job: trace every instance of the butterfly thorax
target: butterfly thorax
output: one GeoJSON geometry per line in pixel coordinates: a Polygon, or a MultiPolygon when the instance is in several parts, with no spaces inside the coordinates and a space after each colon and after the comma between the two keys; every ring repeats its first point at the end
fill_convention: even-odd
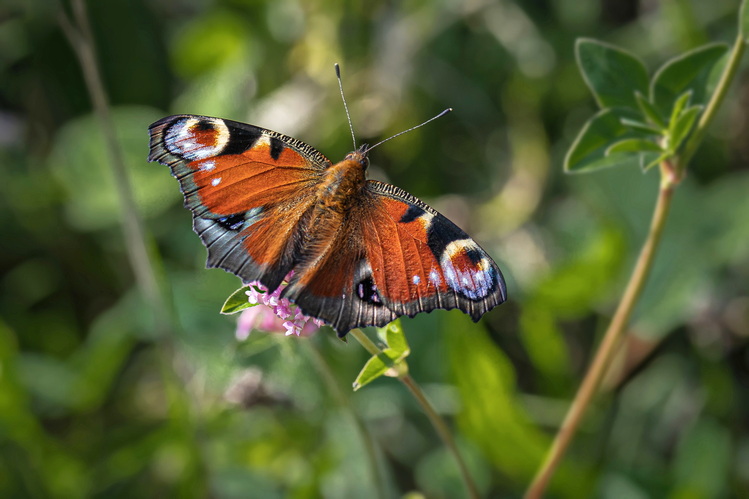
{"type": "Polygon", "coordinates": [[[343,214],[349,211],[352,206],[358,202],[360,194],[366,184],[366,169],[368,165],[366,154],[360,151],[354,151],[346,156],[344,160],[331,166],[325,171],[323,179],[318,188],[319,207],[323,210],[343,214]]]}

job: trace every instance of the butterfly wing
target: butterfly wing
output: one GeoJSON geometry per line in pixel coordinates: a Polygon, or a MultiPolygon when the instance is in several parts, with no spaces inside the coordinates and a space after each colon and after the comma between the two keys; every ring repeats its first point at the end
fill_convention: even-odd
{"type": "Polygon", "coordinates": [[[398,315],[413,315],[438,308],[447,309],[457,308],[470,315],[477,322],[483,314],[506,300],[506,286],[499,267],[479,245],[452,222],[422,201],[397,187],[377,181],[368,181],[367,190],[374,200],[370,217],[366,217],[363,229],[365,247],[375,289],[384,304],[398,315]]]}
{"type": "Polygon", "coordinates": [[[379,182],[369,181],[355,206],[335,224],[340,228],[334,237],[329,238],[330,244],[316,252],[314,257],[298,267],[296,275],[283,294],[298,304],[305,314],[325,320],[342,336],[355,327],[384,325],[401,315],[413,315],[439,308],[448,309],[457,308],[467,313],[476,321],[487,311],[506,300],[506,288],[500,269],[482,248],[465,233],[445,217],[418,199],[397,187],[379,182]]]}
{"type": "Polygon", "coordinates": [[[237,275],[246,282],[257,280],[274,290],[294,265],[305,227],[315,201],[315,189],[330,161],[309,145],[282,134],[251,125],[223,119],[193,115],[176,115],[159,120],[150,126],[150,148],[149,161],[157,161],[170,167],[173,176],[179,180],[186,206],[193,213],[193,227],[208,250],[207,267],[219,267],[237,275]]]}

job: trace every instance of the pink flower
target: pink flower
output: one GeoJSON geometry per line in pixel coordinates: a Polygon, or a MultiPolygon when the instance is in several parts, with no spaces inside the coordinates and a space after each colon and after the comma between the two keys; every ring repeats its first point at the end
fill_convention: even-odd
{"type": "Polygon", "coordinates": [[[239,317],[236,332],[237,340],[245,340],[253,329],[268,332],[284,332],[287,336],[293,334],[298,335],[310,335],[325,323],[318,319],[309,317],[305,315],[287,299],[279,296],[294,274],[292,270],[280,286],[270,294],[265,286],[256,281],[249,283],[251,289],[246,292],[249,302],[255,306],[245,309],[239,317]]]}

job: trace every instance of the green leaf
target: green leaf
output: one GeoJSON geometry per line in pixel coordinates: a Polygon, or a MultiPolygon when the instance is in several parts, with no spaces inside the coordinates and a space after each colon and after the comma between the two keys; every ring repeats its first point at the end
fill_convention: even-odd
{"type": "Polygon", "coordinates": [[[660,152],[663,150],[657,144],[650,140],[642,139],[625,139],[611,145],[606,151],[606,155],[609,155],[617,153],[625,153],[651,152],[660,152]]]}
{"type": "Polygon", "coordinates": [[[400,353],[391,348],[387,348],[380,354],[371,357],[365,364],[353,384],[354,392],[383,375],[396,377],[408,370],[408,366],[403,360],[407,354],[400,353]]]}
{"type": "Polygon", "coordinates": [[[669,121],[669,133],[674,125],[678,120],[684,108],[688,105],[693,92],[690,89],[678,98],[674,104],[671,115],[669,121]]]}
{"type": "Polygon", "coordinates": [[[410,354],[410,348],[408,344],[399,319],[396,320],[382,328],[378,328],[378,336],[384,340],[390,349],[400,355],[404,358],[410,354]]]}
{"type": "Polygon", "coordinates": [[[404,359],[410,354],[410,348],[408,344],[399,319],[397,319],[382,328],[377,328],[377,333],[380,339],[386,343],[388,348],[384,349],[381,354],[375,355],[368,360],[354,382],[353,387],[355,391],[374,380],[383,375],[396,377],[408,372],[408,366],[404,359]]]}
{"type": "Polygon", "coordinates": [[[578,39],[576,46],[576,54],[578,65],[585,81],[593,93],[600,108],[623,106],[638,109],[635,92],[647,93],[648,87],[648,75],[644,65],[637,57],[619,48],[591,39],[578,39]]]}
{"type": "Polygon", "coordinates": [[[704,106],[691,106],[683,112],[672,126],[670,132],[669,145],[669,149],[674,152],[678,149],[689,134],[697,118],[700,114],[704,106]]]}
{"type": "Polygon", "coordinates": [[[670,156],[671,156],[671,152],[665,152],[658,156],[649,155],[645,155],[641,156],[641,168],[643,172],[646,172],[653,167],[659,164],[670,156]]]}
{"type": "Polygon", "coordinates": [[[748,1],[744,0],[741,5],[739,13],[739,31],[740,35],[744,40],[745,42],[749,42],[749,7],[747,7],[748,1]]]}
{"type": "Polygon", "coordinates": [[[725,44],[709,44],[688,52],[669,61],[656,72],[651,83],[650,92],[651,101],[662,115],[669,115],[676,99],[690,89],[694,92],[690,101],[694,104],[705,104],[709,96],[708,85],[711,72],[728,48],[725,44]]]}
{"type": "Polygon", "coordinates": [[[590,119],[581,131],[565,157],[564,166],[565,171],[569,173],[585,172],[606,167],[619,166],[626,164],[639,164],[636,153],[619,153],[606,156],[606,152],[610,145],[621,140],[632,138],[643,138],[643,134],[635,131],[622,124],[622,119],[636,120],[637,113],[623,109],[604,109],[590,119]]]}
{"type": "Polygon", "coordinates": [[[626,118],[623,118],[619,121],[625,126],[634,130],[650,135],[662,135],[663,131],[662,130],[651,125],[643,122],[626,118]]]}
{"type": "Polygon", "coordinates": [[[635,96],[638,106],[648,121],[662,129],[666,129],[666,124],[659,112],[648,99],[641,92],[636,92],[635,96]]]}
{"type": "Polygon", "coordinates": [[[238,289],[227,298],[220,311],[221,314],[229,315],[237,313],[245,309],[255,306],[256,304],[251,304],[248,300],[246,292],[250,290],[250,286],[245,286],[238,289]]]}

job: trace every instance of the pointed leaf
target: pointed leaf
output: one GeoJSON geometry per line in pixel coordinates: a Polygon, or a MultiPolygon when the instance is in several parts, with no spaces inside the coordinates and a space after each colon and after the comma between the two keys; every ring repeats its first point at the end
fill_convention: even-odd
{"type": "Polygon", "coordinates": [[[245,286],[238,289],[229,296],[223,305],[220,312],[222,314],[229,315],[237,313],[245,309],[257,305],[249,303],[246,292],[250,290],[250,286],[245,286]]]}
{"type": "Polygon", "coordinates": [[[669,121],[669,132],[671,133],[673,127],[678,120],[681,114],[684,109],[688,105],[691,98],[693,92],[690,89],[678,98],[674,104],[672,112],[669,121]]]}
{"type": "Polygon", "coordinates": [[[366,362],[353,384],[353,389],[355,391],[384,375],[396,377],[408,371],[407,363],[402,359],[406,356],[389,348],[384,350],[381,354],[373,356],[366,362]]]}
{"type": "Polygon", "coordinates": [[[636,99],[638,106],[648,121],[654,125],[662,129],[666,129],[666,124],[659,112],[647,98],[641,92],[636,92],[636,99]]]}
{"type": "Polygon", "coordinates": [[[634,131],[621,123],[624,118],[635,120],[637,113],[623,109],[604,109],[594,116],[587,122],[570,148],[565,158],[564,167],[565,171],[569,173],[585,172],[596,169],[627,164],[638,165],[637,154],[631,153],[618,153],[607,156],[606,151],[613,143],[630,138],[644,138],[644,134],[634,131]]]}
{"type": "Polygon", "coordinates": [[[384,339],[389,348],[403,357],[410,355],[410,348],[408,344],[399,319],[396,320],[387,325],[383,328],[378,328],[378,335],[384,339]]]}
{"type": "Polygon", "coordinates": [[[670,115],[675,100],[686,91],[691,89],[693,93],[691,101],[694,104],[705,104],[709,96],[709,90],[708,85],[712,70],[725,54],[728,48],[725,44],[710,44],[698,48],[673,59],[666,63],[656,72],[651,83],[650,92],[651,101],[662,115],[670,115]]]}
{"type": "Polygon", "coordinates": [[[591,39],[578,39],[576,46],[576,54],[578,65],[585,81],[594,95],[597,102],[601,108],[622,106],[637,109],[637,103],[635,97],[635,92],[647,93],[648,87],[648,75],[644,65],[637,57],[619,48],[591,39]]]}
{"type": "Polygon", "coordinates": [[[640,121],[623,118],[619,121],[625,126],[634,130],[650,135],[660,135],[664,132],[662,130],[646,123],[640,121]]]}
{"type": "Polygon", "coordinates": [[[625,139],[611,145],[606,151],[607,156],[612,154],[630,152],[628,153],[651,152],[662,152],[661,147],[652,141],[644,139],[625,139]]]}
{"type": "Polygon", "coordinates": [[[669,151],[657,156],[650,154],[641,156],[641,168],[643,172],[647,172],[648,170],[666,160],[670,155],[669,151]]]}
{"type": "Polygon", "coordinates": [[[677,150],[690,133],[697,118],[700,114],[704,106],[692,106],[684,111],[673,126],[670,133],[669,148],[673,151],[677,150]]]}

